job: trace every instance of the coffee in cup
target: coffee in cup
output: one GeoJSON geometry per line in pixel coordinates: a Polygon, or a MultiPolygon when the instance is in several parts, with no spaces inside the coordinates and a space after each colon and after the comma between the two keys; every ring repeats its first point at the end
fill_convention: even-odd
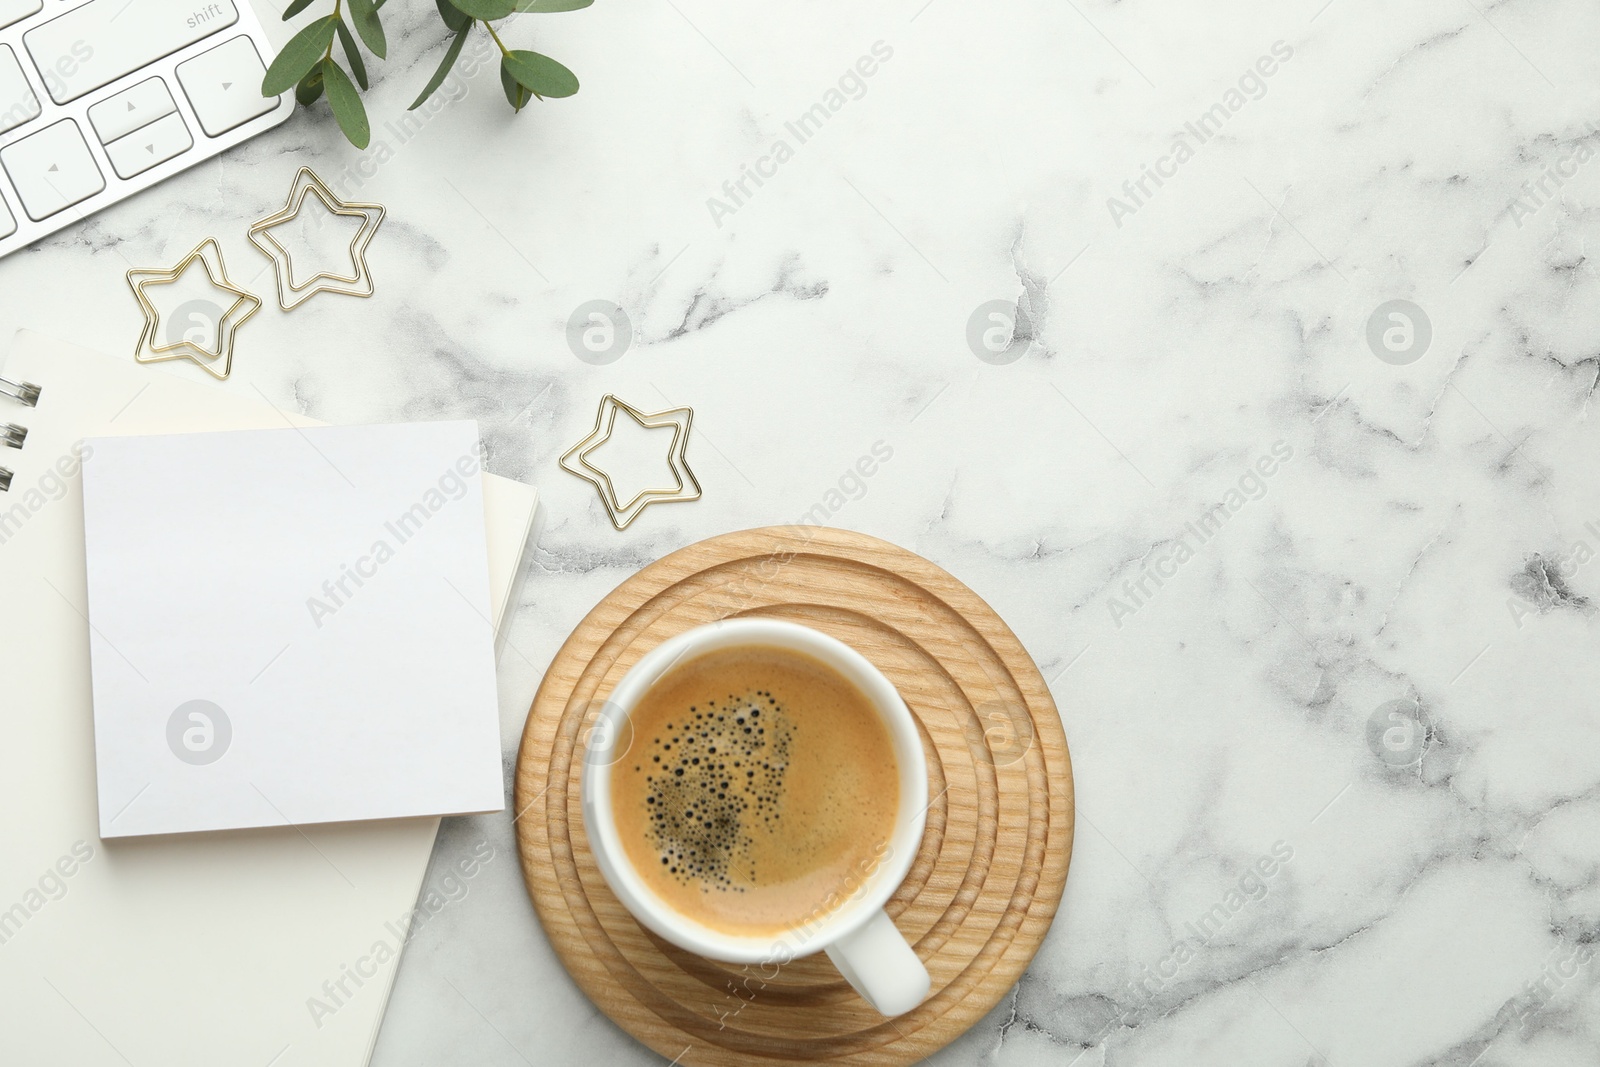
{"type": "Polygon", "coordinates": [[[925,829],[929,787],[924,746],[914,717],[889,680],[861,654],[829,635],[786,620],[744,616],[681,632],[653,647],[615,683],[586,732],[581,800],[587,840],[600,872],[619,900],[644,927],[682,949],[725,963],[781,968],[793,959],[824,951],[850,985],[883,1015],[903,1014],[922,1002],[931,988],[928,970],[885,908],[912,866],[925,829]]]}
{"type": "Polygon", "coordinates": [[[647,692],[632,712],[633,745],[611,776],[612,807],[619,835],[632,865],[655,895],[696,922],[735,935],[771,935],[816,921],[878,865],[889,846],[898,807],[900,774],[890,733],[866,696],[831,666],[801,652],[770,645],[713,650],[677,665],[647,692]]]}

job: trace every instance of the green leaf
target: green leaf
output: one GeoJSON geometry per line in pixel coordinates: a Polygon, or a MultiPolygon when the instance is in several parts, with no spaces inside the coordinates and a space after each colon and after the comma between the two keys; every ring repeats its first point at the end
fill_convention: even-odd
{"type": "Polygon", "coordinates": [[[348,0],[348,5],[357,33],[370,51],[380,59],[386,58],[386,37],[373,0],[348,0]]]}
{"type": "Polygon", "coordinates": [[[531,92],[521,85],[511,73],[508,64],[508,60],[503,58],[500,72],[502,85],[508,101],[518,113],[531,99],[531,92]]]}
{"type": "Polygon", "coordinates": [[[341,20],[336,25],[339,37],[355,78],[361,89],[365,90],[369,87],[365,65],[354,40],[345,23],[341,20]]]}
{"type": "Polygon", "coordinates": [[[422,105],[438,90],[457,60],[470,33],[471,23],[470,19],[456,34],[440,64],[421,93],[408,110],[414,110],[422,105]]]}
{"type": "Polygon", "coordinates": [[[304,106],[309,106],[323,95],[323,79],[320,71],[314,71],[299,82],[296,87],[296,97],[299,103],[304,106]]]}
{"type": "Polygon", "coordinates": [[[365,149],[370,142],[370,128],[365,109],[357,90],[343,70],[334,60],[328,59],[321,65],[329,103],[338,122],[351,144],[360,149],[365,149]]]}
{"type": "Polygon", "coordinates": [[[437,8],[441,17],[449,29],[454,32],[459,32],[471,23],[471,19],[452,5],[448,0],[435,0],[437,8]]]}
{"type": "Polygon", "coordinates": [[[585,8],[592,5],[595,0],[518,0],[516,11],[524,13],[550,13],[571,11],[585,8]]]}
{"type": "Polygon", "coordinates": [[[263,97],[276,96],[290,89],[316,66],[326,53],[335,33],[335,19],[330,16],[315,21],[302,28],[282,49],[265,74],[262,87],[263,97]]]}
{"type": "Polygon", "coordinates": [[[312,0],[293,0],[282,14],[282,20],[287,21],[291,19],[309,6],[312,0]]]}
{"type": "Polygon", "coordinates": [[[503,69],[507,69],[518,83],[540,98],[561,98],[573,96],[580,89],[576,75],[560,63],[542,54],[525,50],[513,50],[503,58],[503,69]]]}
{"type": "Polygon", "coordinates": [[[509,16],[515,9],[517,0],[448,0],[452,6],[470,17],[486,21],[498,20],[509,16]]]}

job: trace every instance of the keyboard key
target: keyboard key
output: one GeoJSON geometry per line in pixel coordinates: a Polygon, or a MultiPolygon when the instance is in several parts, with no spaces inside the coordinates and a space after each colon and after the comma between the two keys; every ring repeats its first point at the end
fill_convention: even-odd
{"type": "Polygon", "coordinates": [[[0,0],[0,29],[11,25],[40,11],[43,7],[43,0],[0,0]]]}
{"type": "Polygon", "coordinates": [[[239,15],[232,0],[91,0],[25,33],[23,40],[42,76],[50,97],[59,104],[68,102],[237,23],[239,15]]]}
{"type": "Polygon", "coordinates": [[[173,113],[107,145],[106,152],[117,175],[125,180],[190,150],[193,140],[180,115],[173,113]]]}
{"type": "Polygon", "coordinates": [[[177,70],[178,79],[206,134],[215,137],[278,107],[278,98],[263,98],[260,89],[266,71],[253,43],[248,37],[241,36],[178,65],[177,70]]]}
{"type": "Polygon", "coordinates": [[[92,196],[105,188],[104,180],[75,121],[68,119],[49,126],[0,150],[0,162],[15,188],[24,210],[31,220],[40,221],[92,196]]]}
{"type": "Polygon", "coordinates": [[[14,218],[3,201],[0,201],[0,240],[5,238],[16,232],[17,226],[14,218]]]}
{"type": "Polygon", "coordinates": [[[176,111],[175,103],[161,78],[150,78],[89,108],[88,116],[102,144],[108,144],[176,111]]]}
{"type": "Polygon", "coordinates": [[[0,44],[0,133],[4,133],[38,117],[41,112],[40,104],[26,78],[13,50],[8,46],[0,44]]]}

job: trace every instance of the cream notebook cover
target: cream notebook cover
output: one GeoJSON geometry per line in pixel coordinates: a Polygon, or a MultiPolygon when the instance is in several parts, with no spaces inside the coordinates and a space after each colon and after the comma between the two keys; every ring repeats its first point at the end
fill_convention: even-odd
{"type": "MultiPolygon", "coordinates": [[[[88,437],[316,425],[258,400],[24,333],[18,334],[0,375],[40,386],[37,407],[0,397],[0,443],[14,438],[4,423],[27,429],[21,449],[0,446],[0,465],[14,474],[0,501],[0,717],[5,729],[0,760],[0,1063],[27,1065],[361,1067],[370,1055],[439,825],[437,818],[334,824],[101,841],[98,824],[79,442],[88,437]],[[330,1002],[328,986],[344,991],[330,1002]]],[[[502,618],[537,506],[533,488],[492,476],[484,476],[492,616],[502,618]]]]}

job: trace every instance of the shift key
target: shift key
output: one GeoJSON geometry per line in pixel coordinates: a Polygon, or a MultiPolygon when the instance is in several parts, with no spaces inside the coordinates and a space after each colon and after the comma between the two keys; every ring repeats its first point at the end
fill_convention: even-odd
{"type": "Polygon", "coordinates": [[[22,38],[40,73],[50,97],[57,103],[67,103],[236,23],[239,16],[232,0],[93,0],[25,33],[22,38]]]}

